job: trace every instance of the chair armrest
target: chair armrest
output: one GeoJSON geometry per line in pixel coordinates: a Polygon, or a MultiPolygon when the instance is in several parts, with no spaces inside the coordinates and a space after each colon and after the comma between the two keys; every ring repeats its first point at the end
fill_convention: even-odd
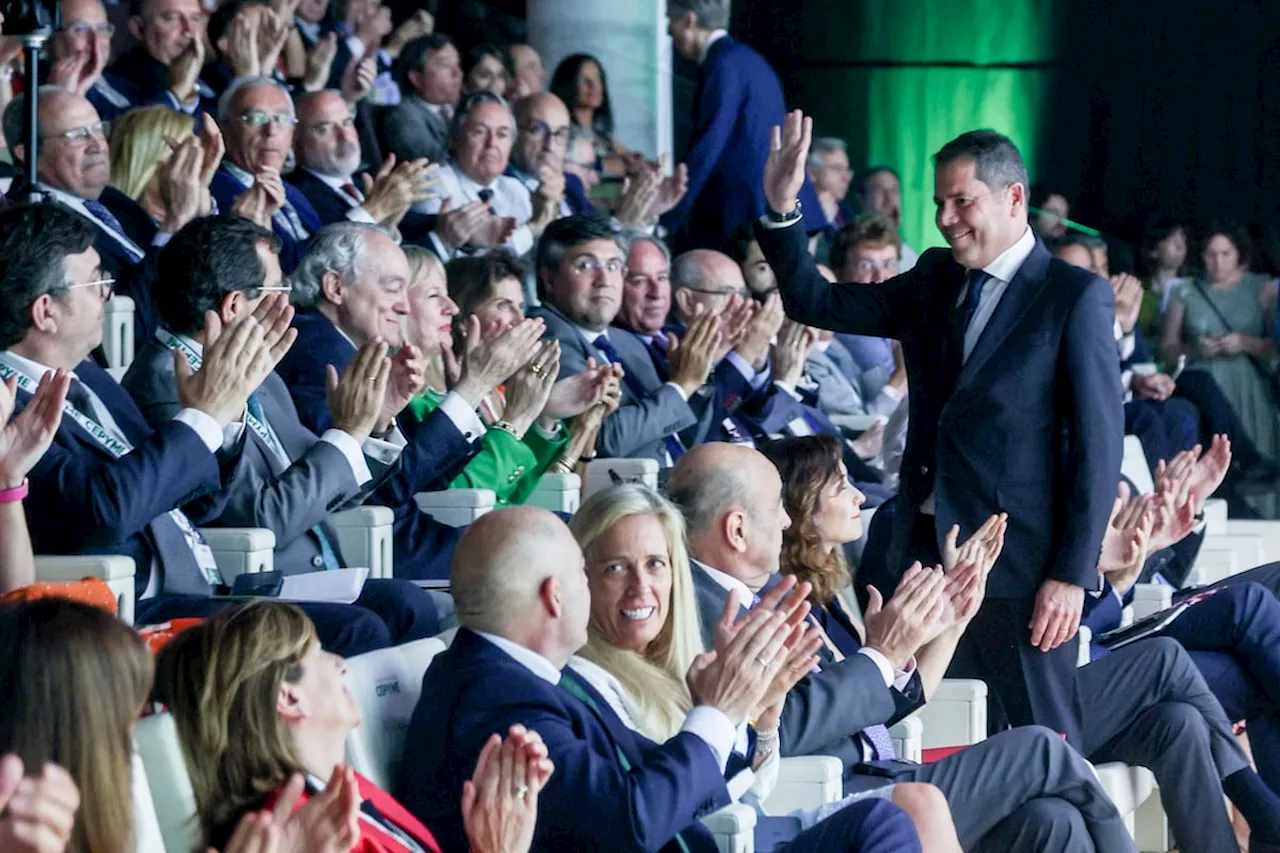
{"type": "Polygon", "coordinates": [[[1079,640],[1077,666],[1080,667],[1087,665],[1090,661],[1090,647],[1092,640],[1091,630],[1086,625],[1080,625],[1078,634],[1079,640]]]}
{"type": "Polygon", "coordinates": [[[740,803],[732,803],[727,806],[703,818],[701,822],[713,833],[719,853],[754,853],[754,830],[757,820],[756,812],[751,808],[740,803]]]}
{"type": "Polygon", "coordinates": [[[135,347],[134,332],[134,323],[135,303],[129,296],[117,295],[108,300],[104,306],[104,330],[102,345],[108,367],[117,368],[127,368],[133,360],[135,347]]]}
{"type": "Polygon", "coordinates": [[[1135,619],[1142,619],[1155,613],[1172,606],[1172,588],[1162,584],[1136,584],[1133,588],[1133,601],[1132,606],[1135,619]]]}
{"type": "Polygon", "coordinates": [[[442,491],[420,492],[415,495],[415,500],[420,511],[430,514],[438,521],[449,526],[458,527],[469,525],[482,515],[492,510],[496,503],[496,494],[491,489],[447,489],[442,491]]]}
{"type": "Polygon", "coordinates": [[[526,505],[540,507],[555,512],[560,512],[572,515],[576,512],[581,502],[582,480],[578,474],[551,473],[542,475],[536,488],[526,501],[526,505]]]}
{"type": "Polygon", "coordinates": [[[135,598],[135,564],[132,558],[118,555],[83,555],[71,556],[51,555],[35,557],[35,575],[38,583],[57,583],[78,581],[86,577],[93,577],[103,580],[116,596],[119,619],[133,625],[135,598]]]}
{"type": "Polygon", "coordinates": [[[372,505],[363,505],[331,514],[329,521],[336,531],[339,540],[338,546],[348,567],[366,567],[370,569],[370,578],[393,578],[394,572],[393,534],[394,513],[390,508],[372,505]]]}
{"type": "Polygon", "coordinates": [[[1239,552],[1229,544],[1219,542],[1217,537],[1207,535],[1196,557],[1195,562],[1185,581],[1185,586],[1194,586],[1212,584],[1239,573],[1242,568],[1239,559],[1239,552]]]}
{"type": "Polygon", "coordinates": [[[201,532],[213,552],[216,564],[225,584],[231,586],[240,574],[273,571],[276,540],[273,531],[263,528],[201,528],[201,532]]]}
{"type": "Polygon", "coordinates": [[[776,781],[773,789],[763,803],[765,811],[771,815],[785,815],[797,809],[814,808],[840,799],[843,795],[843,766],[839,758],[823,755],[812,755],[780,758],[776,781]]]}
{"type": "Polygon", "coordinates": [[[1204,511],[1206,526],[1206,534],[1211,535],[1227,534],[1229,525],[1227,502],[1220,498],[1211,498],[1206,501],[1204,511]]]}
{"type": "Polygon", "coordinates": [[[918,763],[922,760],[924,724],[917,716],[908,716],[892,726],[889,730],[898,758],[918,763]]]}
{"type": "Polygon", "coordinates": [[[923,724],[922,748],[934,748],[970,745],[984,740],[987,734],[987,702],[988,688],[985,682],[975,679],[950,679],[944,678],[917,715],[923,724]]]}

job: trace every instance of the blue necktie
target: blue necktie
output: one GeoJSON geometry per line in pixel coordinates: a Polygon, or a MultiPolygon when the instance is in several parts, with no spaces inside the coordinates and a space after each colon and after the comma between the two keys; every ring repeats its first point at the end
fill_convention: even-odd
{"type": "Polygon", "coordinates": [[[966,275],[967,287],[963,308],[963,330],[967,330],[974,317],[978,308],[983,288],[993,277],[984,270],[969,270],[966,275]]]}
{"type": "MultiPolygon", "coordinates": [[[[84,208],[115,233],[126,240],[132,245],[132,241],[127,234],[119,221],[104,204],[96,200],[83,200],[84,208]]],[[[133,248],[129,248],[129,255],[137,261],[142,259],[133,248]]]]}
{"type": "MultiPolygon", "coordinates": [[[[601,333],[592,343],[611,362],[626,367],[620,354],[614,347],[605,334],[601,333]]],[[[638,378],[629,370],[624,370],[623,381],[635,396],[640,399],[646,397],[648,393],[638,378]]],[[[684,451],[684,447],[675,435],[668,434],[664,439],[664,444],[673,464],[680,458],[684,451]]]]}

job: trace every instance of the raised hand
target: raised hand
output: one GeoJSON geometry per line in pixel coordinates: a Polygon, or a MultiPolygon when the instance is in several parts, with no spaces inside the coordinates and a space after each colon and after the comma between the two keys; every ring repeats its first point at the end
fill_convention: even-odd
{"type": "Polygon", "coordinates": [[[397,227],[412,205],[432,197],[432,190],[437,182],[433,165],[424,158],[400,163],[396,163],[395,154],[390,154],[374,178],[363,174],[365,200],[362,206],[377,223],[389,228],[397,227]]]}
{"type": "MultiPolygon", "coordinates": [[[[266,812],[251,812],[243,817],[223,850],[223,853],[280,853],[283,838],[283,831],[275,822],[271,814],[266,812]]],[[[212,848],[207,848],[207,853],[218,853],[212,848]]]]}
{"type": "Polygon", "coordinates": [[[629,227],[643,227],[651,222],[650,213],[659,195],[662,185],[662,177],[657,171],[646,166],[641,168],[636,174],[627,179],[626,187],[619,199],[615,215],[619,222],[629,227]]]}
{"type": "MultiPolygon", "coordinates": [[[[676,168],[672,175],[663,177],[655,197],[648,212],[647,220],[652,221],[674,208],[684,197],[688,191],[688,166],[681,162],[676,168]]],[[[665,173],[667,165],[667,155],[663,154],[658,170],[659,174],[665,173]]]]}
{"type": "Polygon", "coordinates": [[[1116,273],[1111,276],[1110,281],[1115,298],[1117,319],[1122,329],[1126,334],[1132,331],[1137,322],[1141,307],[1143,292],[1142,284],[1136,277],[1128,273],[1116,273]]]}
{"type": "Polygon", "coordinates": [[[387,356],[388,345],[380,338],[375,338],[363,346],[340,377],[332,364],[327,366],[327,393],[328,405],[335,428],[347,433],[358,441],[368,438],[378,423],[387,394],[392,365],[387,356]]]}
{"type": "Polygon", "coordinates": [[[249,14],[242,10],[232,20],[227,28],[226,35],[227,49],[224,54],[224,60],[231,68],[234,76],[238,78],[259,76],[264,73],[261,66],[260,33],[261,22],[258,15],[249,14]]]}
{"type": "Polygon", "coordinates": [[[274,367],[262,326],[251,316],[239,318],[224,329],[217,314],[211,311],[205,314],[205,336],[204,359],[201,368],[194,372],[184,356],[177,351],[173,352],[179,397],[184,408],[192,408],[205,412],[223,426],[239,419],[243,414],[249,395],[259,387],[274,367]]]}
{"type": "Polygon", "coordinates": [[[464,826],[472,853],[527,853],[531,845],[537,814],[537,798],[555,770],[540,735],[520,725],[511,726],[506,740],[496,734],[492,735],[482,748],[473,777],[464,783],[461,805],[464,826]]]}
{"type": "Polygon", "coordinates": [[[334,770],[323,791],[311,796],[303,806],[295,811],[296,802],[303,788],[302,776],[295,774],[286,785],[273,810],[273,823],[282,828],[281,853],[349,853],[359,841],[361,833],[359,819],[362,799],[353,769],[339,764],[334,770]]]}
{"type": "Polygon", "coordinates": [[[472,242],[476,246],[488,248],[493,248],[504,245],[518,227],[516,219],[512,217],[501,217],[490,214],[482,218],[477,230],[473,233],[472,242]]]}
{"type": "Polygon", "coordinates": [[[486,201],[475,201],[457,209],[452,209],[452,198],[446,198],[442,203],[434,230],[448,248],[455,249],[468,244],[484,222],[491,217],[486,201]]]}
{"type": "Polygon", "coordinates": [[[926,569],[916,562],[907,570],[892,598],[886,604],[881,594],[874,586],[868,586],[868,605],[864,618],[867,641],[865,645],[880,652],[899,670],[905,669],[911,657],[923,646],[934,639],[951,625],[945,620],[948,604],[946,593],[946,574],[940,570],[926,569]]]}
{"type": "Polygon", "coordinates": [[[276,71],[280,56],[293,29],[293,13],[297,5],[297,0],[289,0],[281,6],[287,6],[284,16],[272,8],[264,9],[259,18],[259,29],[257,41],[259,74],[270,75],[276,71]]]}
{"type": "Polygon", "coordinates": [[[671,381],[684,391],[686,398],[690,397],[704,385],[715,366],[713,360],[723,338],[718,317],[711,315],[700,315],[691,322],[685,335],[669,352],[671,381]]]}
{"type": "Polygon", "coordinates": [[[777,343],[773,346],[774,374],[775,380],[786,387],[794,389],[802,376],[806,360],[817,338],[816,332],[810,328],[787,319],[782,324],[777,336],[777,343]]]}
{"type": "Polygon", "coordinates": [[[377,74],[377,67],[376,62],[371,56],[358,60],[353,56],[344,71],[340,88],[343,98],[350,104],[354,104],[365,99],[371,93],[377,74]]]}
{"type": "Polygon", "coordinates": [[[205,55],[203,38],[193,37],[188,44],[169,64],[169,89],[177,98],[180,103],[186,103],[195,97],[198,78],[204,65],[205,55]]]}
{"type": "Polygon", "coordinates": [[[1221,486],[1230,468],[1232,457],[1230,441],[1228,437],[1222,434],[1213,436],[1210,448],[1199,458],[1189,479],[1189,493],[1198,514],[1202,512],[1206,501],[1221,486]]]}
{"type": "Polygon", "coordinates": [[[159,227],[162,233],[175,234],[193,219],[199,216],[206,199],[207,186],[201,183],[204,158],[200,140],[193,136],[176,145],[170,141],[173,148],[168,159],[158,167],[157,173],[160,178],[159,192],[164,209],[164,218],[159,227]]]}
{"type": "Polygon", "coordinates": [[[778,334],[785,318],[780,295],[775,291],[768,296],[763,303],[754,313],[742,332],[739,340],[733,349],[757,370],[763,369],[766,363],[771,343],[778,334]]]}
{"type": "Polygon", "coordinates": [[[724,644],[717,643],[716,650],[695,657],[686,679],[695,703],[717,708],[736,725],[755,709],[779,671],[786,663],[790,646],[797,642],[803,631],[800,627],[789,625],[783,613],[753,609],[744,619],[731,640],[724,644]]]}
{"type": "Polygon", "coordinates": [[[270,293],[263,297],[253,311],[252,315],[262,327],[264,334],[264,345],[268,348],[273,364],[277,366],[297,338],[297,330],[291,327],[295,311],[289,303],[287,293],[270,293]]]}
{"type": "MultiPolygon", "coordinates": [[[[508,380],[506,387],[507,402],[504,417],[515,429],[520,437],[541,417],[559,372],[560,358],[560,342],[552,339],[539,342],[528,363],[508,380]]],[[[545,422],[544,427],[550,428],[545,422]]]]}
{"type": "Polygon", "coordinates": [[[543,412],[544,416],[561,420],[576,417],[601,401],[608,383],[613,378],[612,365],[596,366],[591,359],[587,369],[581,373],[555,382],[543,412]]]}
{"type": "Polygon", "coordinates": [[[802,632],[789,651],[783,665],[778,671],[753,713],[757,730],[768,731],[777,728],[786,698],[789,692],[818,665],[819,658],[817,653],[824,643],[821,632],[817,626],[807,626],[802,632]]]}
{"type": "Polygon", "coordinates": [[[472,315],[467,318],[465,342],[467,347],[462,358],[459,378],[452,390],[464,398],[473,408],[498,385],[505,381],[521,367],[530,361],[536,349],[535,344],[545,331],[545,323],[539,318],[527,318],[489,341],[481,340],[479,319],[472,315]]]}
{"type": "Polygon", "coordinates": [[[46,372],[41,378],[35,394],[21,413],[10,419],[16,405],[16,377],[0,384],[0,440],[0,489],[18,488],[51,444],[60,424],[65,397],[70,385],[71,375],[61,370],[46,372]]]}
{"type": "Polygon", "coordinates": [[[764,169],[763,184],[766,199],[771,209],[780,214],[789,214],[795,210],[805,177],[812,136],[812,119],[795,110],[787,115],[782,126],[773,128],[771,138],[771,149],[764,169]]]}
{"type": "Polygon", "coordinates": [[[318,40],[307,53],[303,84],[304,89],[309,92],[319,91],[325,88],[331,75],[332,65],[337,53],[337,39],[335,33],[330,32],[318,40]]]}
{"type": "Polygon", "coordinates": [[[45,764],[39,776],[25,778],[23,761],[15,755],[5,755],[0,761],[0,849],[6,853],[62,853],[68,845],[80,803],[79,792],[70,774],[59,765],[45,764]]]}
{"type": "Polygon", "coordinates": [[[84,96],[94,81],[83,72],[92,60],[87,51],[76,50],[58,58],[51,65],[47,80],[47,85],[57,86],[67,91],[84,96]]]}
{"type": "Polygon", "coordinates": [[[225,143],[219,127],[212,117],[207,113],[202,113],[201,126],[199,141],[202,157],[200,172],[200,185],[206,188],[210,186],[225,153],[225,143]]]}
{"type": "Polygon", "coordinates": [[[392,33],[386,42],[385,49],[393,58],[397,57],[405,45],[417,38],[432,33],[434,28],[434,17],[424,9],[419,9],[401,23],[392,33]]]}
{"type": "Polygon", "coordinates": [[[423,389],[426,383],[426,360],[422,352],[412,345],[405,345],[400,348],[391,360],[391,370],[377,427],[379,432],[385,431],[394,419],[423,389]]]}

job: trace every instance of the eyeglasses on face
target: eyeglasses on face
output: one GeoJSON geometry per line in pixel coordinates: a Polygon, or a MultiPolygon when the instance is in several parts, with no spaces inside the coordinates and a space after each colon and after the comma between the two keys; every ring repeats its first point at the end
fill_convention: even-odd
{"type": "Polygon", "coordinates": [[[92,124],[74,128],[61,132],[45,134],[40,137],[45,140],[52,140],[59,139],[74,143],[83,143],[94,137],[105,139],[105,122],[100,121],[92,124]]]}
{"type": "Polygon", "coordinates": [[[532,121],[521,129],[537,140],[544,141],[549,139],[559,144],[567,144],[571,134],[569,126],[558,128],[554,132],[546,122],[532,121]]]}
{"type": "Polygon", "coordinates": [[[63,31],[75,37],[83,37],[101,34],[109,37],[113,35],[115,28],[113,24],[109,23],[87,24],[89,23],[77,23],[64,27],[63,31]]]}
{"type": "Polygon", "coordinates": [[[856,268],[860,273],[870,273],[879,269],[892,274],[897,274],[899,267],[899,259],[888,259],[878,262],[871,260],[858,260],[856,268]]]}
{"type": "Polygon", "coordinates": [[[75,284],[66,285],[64,290],[71,290],[80,288],[97,287],[99,298],[104,301],[110,298],[113,294],[116,283],[116,279],[112,277],[105,277],[91,281],[75,284]]]}
{"type": "Polygon", "coordinates": [[[239,119],[248,127],[256,130],[272,124],[279,128],[291,127],[298,122],[294,116],[284,113],[269,113],[259,110],[250,110],[240,115],[239,119]]]}
{"type": "Polygon", "coordinates": [[[318,122],[308,125],[306,129],[314,135],[325,137],[330,136],[339,128],[346,130],[350,130],[354,129],[355,119],[353,116],[349,116],[339,121],[326,121],[318,122]]]}
{"type": "Polygon", "coordinates": [[[714,289],[691,287],[686,287],[689,291],[716,296],[740,296],[744,298],[749,298],[751,294],[750,290],[746,288],[732,289],[714,289]]]}
{"type": "Polygon", "coordinates": [[[578,257],[571,262],[570,267],[576,275],[598,274],[602,269],[609,274],[619,274],[625,269],[625,262],[620,258],[608,258],[603,263],[596,257],[589,255],[584,255],[578,257]]]}

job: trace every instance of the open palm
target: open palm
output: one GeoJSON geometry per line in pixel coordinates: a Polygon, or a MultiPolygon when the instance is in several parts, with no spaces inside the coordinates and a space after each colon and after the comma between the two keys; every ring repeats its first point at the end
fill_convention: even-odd
{"type": "Polygon", "coordinates": [[[60,370],[47,373],[41,380],[36,393],[25,409],[15,417],[9,419],[16,406],[16,378],[0,384],[0,421],[5,422],[0,432],[0,488],[16,488],[48,448],[57,432],[62,417],[62,407],[70,382],[70,376],[60,370]]]}

